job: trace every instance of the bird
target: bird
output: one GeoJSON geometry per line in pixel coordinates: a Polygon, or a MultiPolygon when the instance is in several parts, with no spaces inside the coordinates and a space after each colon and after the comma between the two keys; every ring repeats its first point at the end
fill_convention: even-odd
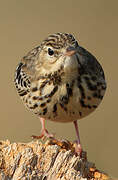
{"type": "Polygon", "coordinates": [[[77,121],[87,116],[94,111],[98,107],[102,100],[106,90],[106,82],[104,72],[100,64],[95,57],[88,51],[82,47],[72,34],[59,32],[50,35],[41,42],[40,45],[34,48],[23,57],[20,61],[15,71],[14,82],[18,93],[27,108],[31,110],[35,114],[39,117],[42,127],[40,136],[32,136],[38,139],[45,137],[52,138],[53,134],[49,133],[45,126],[45,121],[50,120],[54,122],[73,122],[75,127],[77,137],[76,141],[79,153],[82,152],[82,146],[80,140],[79,130],[77,121]]]}

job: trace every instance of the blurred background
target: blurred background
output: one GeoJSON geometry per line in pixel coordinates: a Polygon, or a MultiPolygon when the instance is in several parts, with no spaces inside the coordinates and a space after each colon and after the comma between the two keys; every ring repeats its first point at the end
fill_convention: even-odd
{"type": "MultiPolygon", "coordinates": [[[[78,0],[61,0],[57,1],[53,0],[50,1],[34,0],[5,0],[0,2],[0,80],[1,84],[0,89],[0,98],[1,102],[0,107],[0,139],[4,140],[8,139],[12,142],[27,142],[31,141],[31,134],[39,135],[41,126],[39,119],[25,108],[16,92],[13,81],[15,68],[22,57],[30,50],[34,47],[40,44],[40,42],[50,34],[57,32],[68,32],[74,34],[78,40],[80,45],[87,49],[96,56],[105,71],[108,87],[103,101],[95,112],[78,122],[80,129],[81,140],[83,148],[87,151],[89,161],[95,162],[97,167],[115,177],[118,177],[118,101],[118,44],[118,0],[111,1],[105,0],[88,0],[84,1],[78,0]]],[[[61,138],[65,138],[72,141],[76,139],[74,125],[71,123],[64,124],[51,122],[47,121],[46,125],[51,132],[56,133],[57,137],[61,138]]]]}

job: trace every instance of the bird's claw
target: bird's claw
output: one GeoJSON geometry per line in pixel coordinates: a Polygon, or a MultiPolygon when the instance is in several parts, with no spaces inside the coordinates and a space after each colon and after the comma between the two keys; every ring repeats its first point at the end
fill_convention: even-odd
{"type": "Polygon", "coordinates": [[[79,141],[75,141],[74,143],[75,153],[79,156],[81,156],[83,151],[82,147],[80,143],[77,142],[79,141]]]}
{"type": "Polygon", "coordinates": [[[47,130],[48,129],[45,129],[41,131],[41,135],[40,136],[32,135],[31,137],[34,139],[41,139],[50,138],[54,138],[54,134],[50,134],[47,130]]]}

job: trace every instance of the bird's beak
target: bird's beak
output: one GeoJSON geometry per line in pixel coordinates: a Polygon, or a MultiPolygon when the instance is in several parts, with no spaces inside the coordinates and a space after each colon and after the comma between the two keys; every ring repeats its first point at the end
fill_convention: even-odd
{"type": "Polygon", "coordinates": [[[76,52],[76,48],[75,48],[71,46],[67,48],[65,54],[67,56],[71,56],[75,54],[76,52]]]}

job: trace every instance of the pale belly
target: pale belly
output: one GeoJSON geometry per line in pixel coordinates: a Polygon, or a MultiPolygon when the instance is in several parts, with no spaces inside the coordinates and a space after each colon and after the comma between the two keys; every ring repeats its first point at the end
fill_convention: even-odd
{"type": "Polygon", "coordinates": [[[48,107],[49,110],[50,108],[49,114],[48,112],[46,116],[41,116],[44,117],[52,121],[59,122],[71,122],[82,118],[85,117],[95,110],[97,108],[101,101],[101,99],[96,99],[98,98],[91,97],[91,99],[87,100],[89,99],[85,99],[82,101],[81,99],[79,91],[77,96],[75,92],[71,98],[70,96],[69,102],[68,104],[60,105],[60,103],[56,103],[55,110],[54,109],[54,103],[52,106],[51,103],[48,107]]]}
{"type": "MultiPolygon", "coordinates": [[[[24,97],[23,101],[26,101],[27,99],[27,103],[25,103],[28,108],[40,117],[42,117],[48,120],[54,121],[57,122],[71,122],[82,118],[85,117],[95,110],[101,102],[102,98],[95,97],[92,95],[96,92],[92,92],[85,87],[84,88],[85,92],[85,97],[82,97],[82,94],[79,88],[76,87],[76,83],[75,86],[73,88],[72,93],[68,98],[68,99],[63,100],[62,101],[60,97],[64,97],[66,94],[66,90],[65,86],[61,87],[54,91],[56,91],[57,92],[52,93],[54,90],[54,87],[47,87],[43,92],[42,100],[41,98],[37,99],[33,97],[39,97],[39,91],[31,93],[25,97],[24,97]],[[48,96],[46,96],[47,92],[51,94],[48,98],[48,96]],[[36,100],[31,100],[34,98],[36,100]],[[29,96],[29,98],[26,97],[29,96]]],[[[101,93],[101,97],[103,97],[105,92],[105,91],[102,90],[101,93]]]]}

